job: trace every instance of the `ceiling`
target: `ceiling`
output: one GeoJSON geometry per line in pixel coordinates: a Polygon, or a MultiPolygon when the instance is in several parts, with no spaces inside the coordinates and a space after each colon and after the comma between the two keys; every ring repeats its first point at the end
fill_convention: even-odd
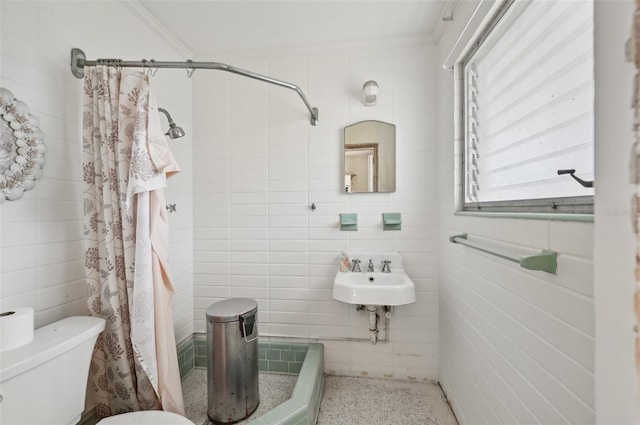
{"type": "Polygon", "coordinates": [[[356,42],[364,40],[413,36],[431,34],[440,20],[446,0],[425,0],[415,1],[393,0],[380,1],[362,0],[357,1],[305,0],[274,1],[270,0],[211,0],[207,1],[189,0],[137,0],[140,4],[195,55],[226,51],[305,45],[331,44],[341,42],[356,42]]]}

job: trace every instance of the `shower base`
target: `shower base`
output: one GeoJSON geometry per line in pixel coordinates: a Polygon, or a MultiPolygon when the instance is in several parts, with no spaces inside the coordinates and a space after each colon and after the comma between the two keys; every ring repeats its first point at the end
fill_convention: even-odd
{"type": "MultiPolygon", "coordinates": [[[[250,425],[272,425],[276,424],[289,425],[316,424],[324,382],[324,345],[317,343],[296,343],[265,341],[259,341],[258,345],[259,353],[259,372],[264,373],[283,374],[297,376],[291,397],[286,401],[264,414],[247,422],[250,425]]],[[[179,360],[183,379],[193,368],[200,369],[206,369],[206,335],[196,334],[189,340],[179,344],[178,351],[179,360]]],[[[206,398],[206,382],[202,382],[201,386],[206,398]]]]}

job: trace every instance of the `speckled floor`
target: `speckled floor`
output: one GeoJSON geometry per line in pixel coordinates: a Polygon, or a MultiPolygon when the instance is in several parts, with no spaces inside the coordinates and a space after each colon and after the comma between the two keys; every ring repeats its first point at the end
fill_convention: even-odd
{"type": "Polygon", "coordinates": [[[450,408],[439,386],[434,384],[350,377],[326,376],[323,395],[317,425],[458,425],[457,421],[450,408]]]}
{"type": "MultiPolygon", "coordinates": [[[[260,404],[254,413],[242,422],[238,422],[238,425],[246,424],[257,417],[262,415],[290,398],[297,379],[297,375],[281,375],[275,374],[259,373],[259,382],[260,404]]],[[[188,419],[198,425],[205,425],[209,424],[207,416],[207,378],[205,369],[194,369],[184,380],[182,384],[186,415],[188,419]]]]}
{"type": "MultiPolygon", "coordinates": [[[[348,377],[326,376],[317,425],[457,425],[457,422],[444,397],[439,386],[434,384],[348,377]]],[[[245,424],[287,400],[291,395],[297,376],[260,373],[260,405],[254,414],[239,424],[245,424]]],[[[182,383],[187,417],[197,425],[208,425],[207,406],[206,369],[194,369],[182,383]]]]}

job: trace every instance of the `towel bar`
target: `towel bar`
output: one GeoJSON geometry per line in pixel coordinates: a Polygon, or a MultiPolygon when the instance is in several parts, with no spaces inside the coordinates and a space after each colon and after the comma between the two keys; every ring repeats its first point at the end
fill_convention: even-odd
{"type": "Polygon", "coordinates": [[[519,263],[521,267],[531,270],[545,271],[549,273],[556,274],[557,268],[557,252],[549,250],[543,250],[540,254],[522,255],[518,255],[490,249],[474,242],[468,240],[466,233],[449,236],[449,241],[453,243],[457,243],[513,262],[519,263]]]}

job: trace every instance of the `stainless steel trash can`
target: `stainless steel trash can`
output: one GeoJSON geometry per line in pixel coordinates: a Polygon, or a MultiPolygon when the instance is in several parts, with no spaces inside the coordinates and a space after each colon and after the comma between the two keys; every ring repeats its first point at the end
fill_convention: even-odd
{"type": "Polygon", "coordinates": [[[211,421],[218,424],[231,424],[244,419],[255,411],[259,403],[258,358],[258,343],[257,301],[247,298],[234,298],[212,304],[206,311],[208,356],[208,416],[211,421]]]}

